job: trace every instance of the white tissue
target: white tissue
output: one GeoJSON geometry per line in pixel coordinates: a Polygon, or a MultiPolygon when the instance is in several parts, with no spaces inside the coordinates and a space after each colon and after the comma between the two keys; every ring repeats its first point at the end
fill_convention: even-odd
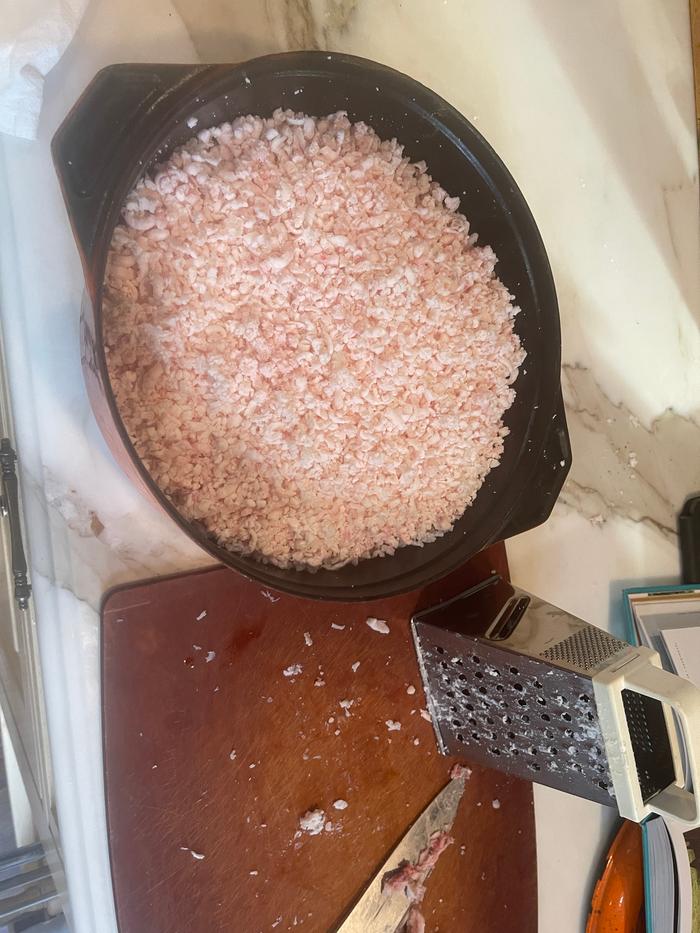
{"type": "Polygon", "coordinates": [[[36,138],[43,91],[44,78],[58,61],[75,34],[88,0],[0,0],[0,132],[29,139],[36,138]]]}

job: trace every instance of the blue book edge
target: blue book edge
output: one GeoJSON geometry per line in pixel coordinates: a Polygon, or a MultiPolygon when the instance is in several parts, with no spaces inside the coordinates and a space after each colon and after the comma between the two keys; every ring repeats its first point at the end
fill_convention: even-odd
{"type": "MultiPolygon", "coordinates": [[[[660,594],[667,593],[692,591],[698,589],[698,584],[676,584],[678,585],[642,586],[626,588],[622,591],[625,632],[626,638],[630,644],[638,645],[638,639],[629,595],[644,593],[656,593],[660,594]]],[[[649,860],[648,844],[646,827],[649,817],[641,825],[644,875],[644,894],[645,918],[647,933],[653,933],[651,921],[651,913],[650,882],[648,866],[649,860]]]]}

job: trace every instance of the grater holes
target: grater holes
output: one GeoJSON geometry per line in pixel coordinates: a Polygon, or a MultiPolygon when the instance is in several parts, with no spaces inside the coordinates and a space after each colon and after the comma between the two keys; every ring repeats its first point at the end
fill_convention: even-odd
{"type": "Polygon", "coordinates": [[[629,646],[624,642],[593,626],[586,626],[542,652],[541,657],[557,662],[562,662],[585,671],[591,670],[629,646]]]}
{"type": "Polygon", "coordinates": [[[612,792],[598,787],[598,782],[610,780],[605,750],[599,755],[595,747],[602,745],[595,715],[594,700],[583,677],[571,690],[568,682],[558,677],[542,677],[541,662],[533,664],[527,659],[517,663],[506,657],[499,668],[490,656],[481,656],[475,643],[469,650],[442,641],[440,653],[433,642],[425,658],[426,668],[442,698],[442,719],[445,738],[453,743],[453,749],[457,754],[469,752],[489,766],[502,767],[510,762],[509,772],[531,775],[530,780],[542,780],[567,789],[586,785],[602,799],[612,792]],[[605,765],[596,771],[596,764],[605,765]]]}

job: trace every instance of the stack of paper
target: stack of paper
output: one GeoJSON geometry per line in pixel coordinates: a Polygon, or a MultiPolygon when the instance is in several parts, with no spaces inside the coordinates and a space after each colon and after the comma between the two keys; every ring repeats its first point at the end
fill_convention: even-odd
{"type": "MultiPolygon", "coordinates": [[[[695,852],[700,856],[700,831],[696,830],[683,834],[678,824],[655,816],[643,824],[646,913],[647,933],[700,933],[700,911],[698,907],[698,877],[695,865],[695,852]]],[[[659,653],[664,667],[700,686],[700,587],[664,587],[657,590],[633,589],[625,591],[628,620],[630,625],[629,640],[651,647],[659,653]]],[[[678,732],[684,770],[687,775],[687,753],[680,728],[678,732]]]]}

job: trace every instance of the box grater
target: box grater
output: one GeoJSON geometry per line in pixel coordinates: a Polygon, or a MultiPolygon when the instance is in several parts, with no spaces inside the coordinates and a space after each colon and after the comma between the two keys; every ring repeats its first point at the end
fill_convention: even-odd
{"type": "Polygon", "coordinates": [[[634,647],[493,575],[477,586],[436,607],[421,611],[412,618],[413,634],[429,708],[441,753],[459,756],[617,808],[622,816],[639,822],[653,812],[674,818],[690,827],[700,824],[695,797],[687,782],[698,788],[696,751],[700,733],[700,691],[689,682],[661,668],[658,653],[643,647],[634,647]],[[682,774],[679,739],[686,745],[689,775],[682,774]]]}

